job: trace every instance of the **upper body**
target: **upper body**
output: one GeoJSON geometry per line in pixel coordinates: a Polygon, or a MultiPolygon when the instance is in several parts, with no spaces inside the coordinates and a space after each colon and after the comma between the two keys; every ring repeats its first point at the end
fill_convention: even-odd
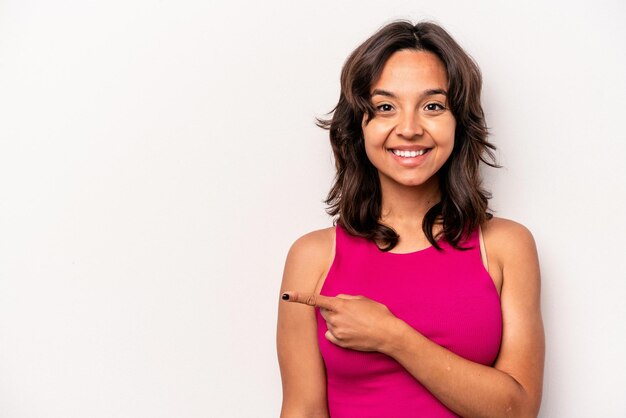
{"type": "Polygon", "coordinates": [[[480,228],[482,262],[499,295],[502,320],[502,335],[499,352],[493,364],[483,364],[460,356],[431,340],[389,310],[384,304],[359,295],[341,294],[331,298],[320,294],[335,256],[336,228],[330,228],[310,233],[297,240],[290,250],[286,261],[281,291],[291,303],[281,302],[279,308],[277,342],[283,387],[282,417],[329,417],[325,365],[319,348],[315,306],[328,326],[324,336],[330,343],[349,350],[378,352],[396,361],[448,409],[463,417],[536,417],[541,399],[544,341],[540,307],[540,282],[538,260],[533,237],[525,227],[512,221],[486,216],[486,196],[481,190],[477,167],[486,146],[482,110],[475,96],[480,92],[480,82],[469,83],[465,80],[477,79],[477,72],[452,40],[434,25],[410,26],[399,24],[382,30],[355,51],[344,68],[340,103],[352,102],[353,116],[341,122],[342,108],[338,107],[331,127],[331,140],[338,166],[338,178],[329,198],[339,222],[348,233],[369,239],[384,252],[409,253],[437,244],[436,237],[444,237],[454,246],[469,232],[480,228]],[[389,46],[389,54],[379,54],[385,65],[368,80],[354,80],[360,72],[350,70],[381,50],[380,44],[389,46]],[[360,82],[368,89],[361,101],[355,95],[364,89],[353,87],[360,82]],[[359,198],[363,205],[359,208],[350,202],[359,198]],[[450,59],[455,53],[460,57],[452,65],[450,59]],[[360,126],[353,123],[355,116],[362,119],[360,126]],[[439,41],[445,48],[432,48],[439,41]],[[445,50],[445,56],[434,52],[445,50]]]}
{"type": "MultiPolygon", "coordinates": [[[[491,376],[469,364],[451,363],[454,372],[445,381],[435,382],[421,381],[426,387],[441,388],[455,398],[444,404],[462,416],[507,416],[506,409],[511,406],[510,416],[535,416],[541,397],[543,334],[539,303],[539,269],[533,237],[525,227],[510,220],[494,218],[482,225],[483,260],[500,298],[503,321],[503,334],[499,353],[493,368],[507,376],[491,376]],[[476,401],[489,410],[472,414],[461,406],[476,401]],[[514,379],[513,386],[518,391],[499,384],[500,379],[508,376],[514,379]],[[504,397],[504,407],[488,400],[491,396],[504,397]]],[[[328,417],[325,367],[318,344],[315,307],[282,302],[279,308],[279,325],[278,340],[284,391],[282,417],[328,417]]],[[[297,240],[289,251],[285,268],[281,292],[297,289],[303,295],[319,295],[335,256],[335,227],[309,233],[297,240]]],[[[446,353],[436,353],[442,356],[426,357],[420,367],[447,368],[446,353]]],[[[401,345],[403,340],[385,332],[387,328],[384,321],[379,328],[370,331],[381,336],[381,345],[388,344],[383,335],[401,345]]],[[[425,246],[404,247],[403,252],[417,251],[425,246]]],[[[447,374],[432,373],[439,379],[447,374]]],[[[398,332],[404,332],[401,326],[398,332]]]]}

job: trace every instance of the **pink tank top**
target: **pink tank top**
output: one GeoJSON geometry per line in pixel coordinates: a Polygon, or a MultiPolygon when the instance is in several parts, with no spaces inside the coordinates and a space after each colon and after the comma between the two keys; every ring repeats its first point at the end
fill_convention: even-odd
{"type": "MultiPolygon", "coordinates": [[[[363,295],[386,305],[394,315],[403,320],[432,341],[469,360],[491,366],[497,357],[501,341],[502,321],[499,295],[491,278],[482,263],[477,229],[461,245],[472,249],[463,251],[457,250],[443,240],[439,241],[441,252],[432,247],[412,253],[398,254],[380,251],[374,243],[363,238],[351,236],[342,227],[336,226],[336,254],[321,291],[321,295],[334,296],[338,294],[363,295]]],[[[329,342],[324,335],[327,330],[326,324],[317,308],[318,342],[326,366],[328,406],[331,418],[374,418],[457,417],[398,363],[392,358],[377,352],[363,352],[342,348],[329,342]]]]}

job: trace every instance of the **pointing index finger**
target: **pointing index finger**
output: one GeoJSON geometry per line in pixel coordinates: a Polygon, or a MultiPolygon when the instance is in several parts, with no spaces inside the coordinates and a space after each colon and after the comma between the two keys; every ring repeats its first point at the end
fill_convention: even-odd
{"type": "Polygon", "coordinates": [[[304,304],[311,306],[322,308],[333,311],[336,309],[336,303],[335,298],[321,295],[317,294],[303,294],[296,292],[286,292],[282,295],[282,299],[286,301],[304,304]]]}

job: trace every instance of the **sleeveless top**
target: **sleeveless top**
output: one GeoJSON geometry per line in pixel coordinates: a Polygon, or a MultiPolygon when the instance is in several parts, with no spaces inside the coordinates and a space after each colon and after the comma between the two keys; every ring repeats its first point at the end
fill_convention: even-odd
{"type": "MultiPolygon", "coordinates": [[[[337,224],[335,256],[320,293],[327,296],[335,296],[339,294],[362,295],[387,306],[392,313],[432,341],[466,359],[486,365],[492,365],[498,355],[502,332],[502,318],[499,295],[493,282],[482,262],[477,228],[460,245],[468,250],[457,250],[444,240],[438,242],[443,251],[431,247],[411,253],[399,254],[380,251],[373,241],[350,235],[337,224]]],[[[316,308],[319,347],[326,367],[328,405],[331,418],[409,418],[422,417],[433,418],[458,416],[437,399],[393,358],[378,352],[363,352],[339,347],[326,339],[327,325],[316,308]]]]}

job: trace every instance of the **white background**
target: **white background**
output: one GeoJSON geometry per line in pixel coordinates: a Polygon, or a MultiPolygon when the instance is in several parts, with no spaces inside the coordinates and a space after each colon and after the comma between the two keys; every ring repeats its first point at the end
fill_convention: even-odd
{"type": "Polygon", "coordinates": [[[485,171],[497,215],[517,220],[530,228],[538,242],[543,274],[543,309],[547,338],[547,357],[542,417],[626,417],[626,220],[626,136],[624,129],[626,102],[626,3],[619,1],[496,2],[338,1],[293,2],[269,0],[263,2],[159,1],[0,1],[0,416],[9,418],[136,417],[277,417],[282,393],[275,351],[275,320],[283,261],[290,244],[302,233],[331,225],[322,202],[331,184],[333,166],[326,132],[313,126],[314,118],[330,111],[338,99],[339,73],[347,54],[379,27],[395,18],[432,19],[444,25],[480,64],[484,77],[484,108],[503,169],[485,171]]]}

